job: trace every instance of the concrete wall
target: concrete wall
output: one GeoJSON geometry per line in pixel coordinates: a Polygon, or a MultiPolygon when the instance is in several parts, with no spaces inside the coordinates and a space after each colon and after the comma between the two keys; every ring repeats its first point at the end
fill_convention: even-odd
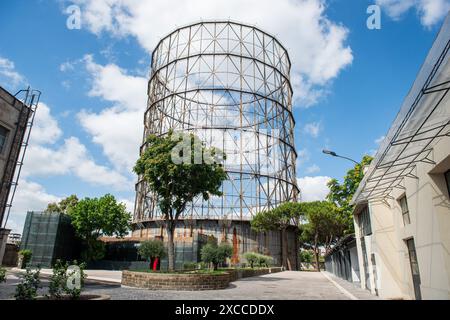
{"type": "MultiPolygon", "coordinates": [[[[376,287],[370,287],[373,293],[378,292],[381,298],[394,299],[415,299],[409,256],[405,240],[414,238],[419,267],[421,283],[420,287],[422,299],[450,299],[450,200],[445,180],[444,173],[450,169],[450,138],[444,137],[434,146],[432,154],[428,157],[436,163],[418,162],[413,174],[419,178],[407,177],[401,182],[404,189],[394,188],[390,194],[392,198],[384,202],[369,201],[370,214],[372,229],[372,235],[365,237],[369,264],[373,253],[375,257],[375,268],[369,265],[370,283],[376,287]],[[411,223],[404,226],[399,200],[404,194],[407,199],[411,223]]],[[[361,242],[358,238],[359,263],[362,279],[364,274],[361,242]]],[[[357,235],[360,229],[355,222],[356,231],[357,235]]],[[[361,286],[366,287],[363,280],[361,286]]]]}

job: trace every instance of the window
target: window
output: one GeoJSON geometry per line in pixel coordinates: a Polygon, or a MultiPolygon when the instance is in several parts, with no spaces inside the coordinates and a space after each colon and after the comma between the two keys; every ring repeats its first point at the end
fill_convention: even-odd
{"type": "Polygon", "coordinates": [[[404,196],[399,200],[402,214],[403,221],[404,225],[407,225],[411,223],[410,220],[410,218],[408,206],[406,196],[404,196]]]}
{"type": "Polygon", "coordinates": [[[7,137],[9,130],[8,130],[4,127],[0,125],[0,154],[3,153],[4,147],[5,149],[7,137]]]}
{"type": "Polygon", "coordinates": [[[361,235],[364,236],[370,235],[372,234],[370,217],[369,213],[369,209],[367,205],[360,213],[358,217],[358,221],[359,227],[361,231],[361,235]]]}
{"type": "Polygon", "coordinates": [[[448,170],[445,174],[445,176],[447,187],[448,193],[450,198],[450,170],[448,170]]]}
{"type": "Polygon", "coordinates": [[[420,277],[419,266],[414,240],[413,238],[406,240],[406,245],[407,245],[410,263],[411,270],[414,289],[415,295],[416,300],[420,300],[422,299],[421,294],[421,287],[420,289],[421,282],[420,277]]]}

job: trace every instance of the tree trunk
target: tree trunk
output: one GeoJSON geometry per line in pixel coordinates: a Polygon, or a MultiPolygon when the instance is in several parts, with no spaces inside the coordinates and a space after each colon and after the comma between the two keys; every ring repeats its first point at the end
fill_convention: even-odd
{"type": "Polygon", "coordinates": [[[314,252],[316,264],[316,268],[319,273],[320,271],[320,265],[319,256],[318,239],[318,235],[317,231],[315,235],[314,246],[314,252]]]}
{"type": "Polygon", "coordinates": [[[287,232],[286,228],[283,228],[281,231],[282,239],[281,243],[282,247],[282,266],[287,268],[288,270],[292,270],[291,264],[290,261],[288,254],[288,249],[287,245],[288,243],[287,236],[287,232]]]}
{"type": "Polygon", "coordinates": [[[319,273],[320,271],[320,265],[319,256],[319,252],[318,248],[315,248],[314,251],[316,265],[316,269],[319,273]]]}
{"type": "Polygon", "coordinates": [[[174,243],[174,225],[173,227],[171,223],[168,223],[167,234],[168,232],[168,264],[169,262],[168,270],[170,271],[174,271],[175,267],[175,263],[174,243]]]}

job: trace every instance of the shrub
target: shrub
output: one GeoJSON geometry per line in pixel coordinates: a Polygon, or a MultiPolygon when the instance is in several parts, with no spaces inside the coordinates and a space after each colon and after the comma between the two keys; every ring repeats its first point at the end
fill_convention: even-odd
{"type": "Polygon", "coordinates": [[[217,257],[218,263],[223,263],[226,259],[231,257],[233,253],[233,247],[226,243],[222,243],[218,246],[217,251],[217,257]]]}
{"type": "Polygon", "coordinates": [[[210,243],[204,245],[201,250],[201,260],[206,263],[212,265],[210,264],[215,264],[217,260],[217,247],[214,245],[210,243]]]}
{"type": "Polygon", "coordinates": [[[51,277],[50,276],[49,287],[49,294],[50,298],[57,299],[61,298],[62,294],[64,291],[64,287],[67,279],[66,278],[67,265],[62,262],[62,261],[58,259],[53,267],[53,273],[51,277]]]}
{"type": "Polygon", "coordinates": [[[183,269],[188,270],[198,269],[197,268],[198,264],[195,262],[185,262],[183,265],[183,269]]]}
{"type": "Polygon", "coordinates": [[[269,256],[260,254],[257,254],[257,262],[260,267],[269,267],[273,262],[273,258],[269,256]]]}
{"type": "Polygon", "coordinates": [[[40,287],[40,278],[39,280],[40,272],[40,268],[33,272],[30,268],[27,268],[26,273],[22,282],[17,285],[16,290],[14,297],[18,300],[32,300],[36,299],[37,295],[37,291],[40,287]]]}
{"type": "Polygon", "coordinates": [[[251,268],[255,267],[254,266],[258,261],[258,254],[254,252],[248,252],[244,254],[244,257],[250,265],[251,268]]]}
{"type": "Polygon", "coordinates": [[[209,242],[201,248],[201,258],[203,262],[213,265],[214,270],[217,270],[218,265],[224,262],[227,258],[231,257],[233,249],[230,245],[226,243],[222,243],[218,246],[213,242],[209,242]]]}
{"type": "Polygon", "coordinates": [[[2,267],[0,267],[0,283],[5,282],[6,282],[6,269],[2,267]]]}
{"type": "Polygon", "coordinates": [[[66,273],[67,279],[65,283],[64,289],[65,293],[69,295],[73,300],[79,299],[84,286],[86,275],[84,272],[87,263],[78,263],[75,259],[70,266],[68,266],[66,273]]]}
{"type": "Polygon", "coordinates": [[[166,253],[163,242],[159,240],[151,240],[147,241],[141,242],[138,250],[139,255],[143,258],[147,260],[150,260],[157,257],[160,258],[164,258],[166,255],[166,253]]]}
{"type": "Polygon", "coordinates": [[[21,258],[21,263],[20,267],[23,268],[23,267],[27,267],[28,264],[31,260],[32,255],[32,251],[27,249],[23,249],[25,250],[20,250],[18,253],[21,258]]]}
{"type": "Polygon", "coordinates": [[[304,263],[312,263],[313,261],[313,257],[314,257],[313,253],[309,250],[301,250],[299,254],[300,261],[304,263]]]}
{"type": "Polygon", "coordinates": [[[75,259],[70,266],[67,262],[63,262],[58,259],[53,268],[53,274],[50,279],[49,290],[49,297],[53,299],[61,299],[63,293],[68,294],[72,300],[80,299],[79,298],[84,287],[84,281],[86,277],[84,271],[85,267],[85,263],[78,264],[78,263],[75,259]]]}

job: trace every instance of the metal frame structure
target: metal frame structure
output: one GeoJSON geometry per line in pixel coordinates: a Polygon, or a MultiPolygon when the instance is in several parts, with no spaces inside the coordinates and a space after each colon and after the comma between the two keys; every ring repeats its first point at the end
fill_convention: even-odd
{"type": "Polygon", "coordinates": [[[17,155],[17,159],[11,156],[15,148],[14,144],[11,148],[7,163],[5,167],[5,172],[12,172],[12,181],[2,181],[2,183],[7,184],[8,191],[6,197],[6,201],[5,206],[0,207],[0,227],[6,227],[16,192],[26,152],[29,142],[29,140],[41,94],[39,90],[29,88],[18,91],[14,96],[17,100],[19,95],[22,95],[22,99],[19,99],[22,103],[19,117],[13,137],[13,144],[17,141],[20,143],[20,149],[17,155]],[[5,216],[5,222],[2,221],[5,216]],[[22,136],[17,136],[22,134],[22,136]]]}
{"type": "MultiPolygon", "coordinates": [[[[223,197],[214,197],[207,201],[198,198],[185,211],[183,219],[201,219],[250,220],[255,213],[274,207],[285,201],[296,201],[299,193],[296,183],[296,153],[294,143],[294,119],[292,113],[292,88],[290,82],[290,61],[287,51],[276,38],[255,27],[229,21],[212,21],[192,24],[178,29],[162,39],[153,51],[151,67],[151,76],[148,86],[148,104],[144,119],[144,133],[141,153],[144,149],[146,137],[151,134],[162,135],[167,134],[169,130],[194,132],[207,146],[214,146],[224,151],[227,156],[224,167],[229,177],[222,185],[223,197]]],[[[142,222],[159,220],[161,216],[154,197],[141,177],[136,186],[136,197],[134,223],[140,226],[142,222]]]]}
{"type": "Polygon", "coordinates": [[[404,104],[360,185],[353,199],[353,204],[371,200],[387,203],[387,199],[392,199],[390,193],[394,188],[405,189],[402,183],[404,178],[418,178],[415,174],[415,166],[420,162],[435,164],[432,153],[434,144],[441,138],[450,137],[450,81],[449,77],[450,71],[449,59],[450,55],[450,33],[440,34],[440,47],[430,53],[413,87],[405,100],[404,104]]]}

